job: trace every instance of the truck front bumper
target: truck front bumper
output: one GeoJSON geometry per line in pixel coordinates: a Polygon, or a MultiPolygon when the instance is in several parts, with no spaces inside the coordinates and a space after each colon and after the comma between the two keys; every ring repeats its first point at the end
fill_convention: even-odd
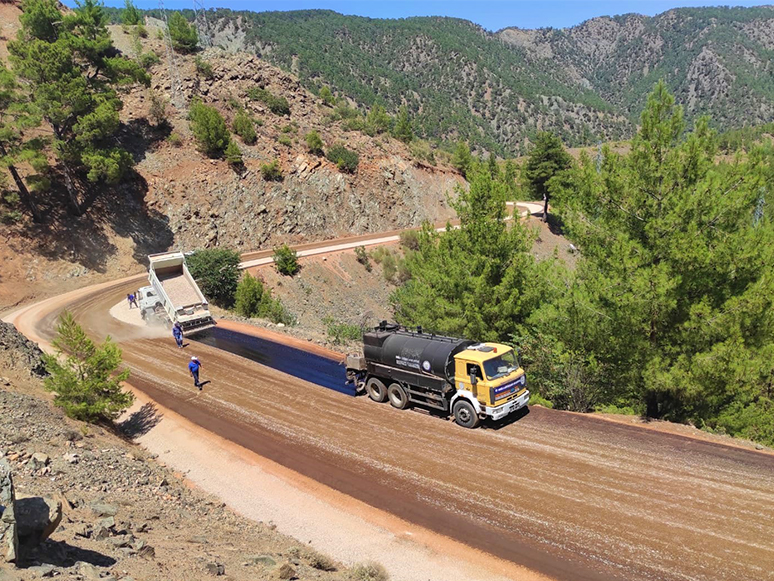
{"type": "Polygon", "coordinates": [[[485,407],[485,415],[490,418],[496,421],[501,419],[510,414],[526,406],[529,400],[530,393],[527,389],[524,393],[515,399],[505,404],[494,407],[485,407]]]}

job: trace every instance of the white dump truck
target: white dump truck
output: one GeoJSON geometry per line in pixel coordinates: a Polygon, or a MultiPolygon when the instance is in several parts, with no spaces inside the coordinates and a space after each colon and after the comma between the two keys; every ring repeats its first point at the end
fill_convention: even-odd
{"type": "Polygon", "coordinates": [[[186,266],[184,253],[180,252],[170,252],[149,255],[149,276],[150,286],[139,289],[139,304],[145,321],[161,320],[170,326],[175,322],[180,323],[185,335],[212,327],[216,324],[211,315],[207,301],[186,266]]]}

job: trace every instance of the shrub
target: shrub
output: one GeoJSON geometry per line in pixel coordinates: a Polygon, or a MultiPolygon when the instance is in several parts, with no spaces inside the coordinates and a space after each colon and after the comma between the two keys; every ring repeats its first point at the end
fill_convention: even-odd
{"type": "Polygon", "coordinates": [[[323,142],[320,135],[317,131],[310,131],[305,137],[306,144],[310,152],[317,155],[321,155],[323,152],[323,142]]]}
{"type": "Polygon", "coordinates": [[[349,119],[345,120],[342,125],[343,129],[347,131],[364,131],[366,128],[366,120],[362,117],[356,117],[349,119]]]}
{"type": "Polygon", "coordinates": [[[246,317],[258,317],[267,318],[276,323],[291,325],[295,323],[295,318],[286,309],[279,300],[272,297],[270,289],[265,288],[261,280],[252,276],[246,271],[237,288],[236,295],[236,309],[239,314],[246,317]]]}
{"type": "Polygon", "coordinates": [[[292,140],[286,135],[282,135],[277,138],[278,143],[285,146],[290,147],[292,146],[292,140]]]}
{"type": "Polygon", "coordinates": [[[322,571],[327,571],[329,572],[336,571],[336,565],[334,561],[325,555],[312,550],[308,550],[305,555],[308,564],[313,568],[322,571]]]}
{"type": "Polygon", "coordinates": [[[180,147],[183,142],[182,137],[178,133],[172,132],[167,138],[168,143],[174,147],[180,147]]]}
{"type": "Polygon", "coordinates": [[[215,108],[205,105],[199,101],[195,101],[191,106],[189,116],[192,131],[199,145],[200,150],[210,157],[221,157],[230,141],[230,135],[224,119],[215,108]]]}
{"type": "Polygon", "coordinates": [[[232,126],[234,132],[239,135],[243,142],[247,144],[253,144],[256,142],[257,138],[253,122],[249,115],[244,110],[240,110],[235,117],[232,126]]]}
{"type": "Polygon", "coordinates": [[[298,129],[298,125],[293,122],[286,125],[281,128],[282,133],[297,133],[298,129]]]}
{"type": "Polygon", "coordinates": [[[405,230],[400,233],[400,244],[403,248],[414,251],[418,250],[419,246],[419,241],[420,235],[418,231],[414,230],[405,230]]]}
{"type": "Polygon", "coordinates": [[[379,246],[371,251],[370,254],[371,259],[377,264],[381,264],[386,255],[390,255],[390,250],[383,246],[379,246]]]}
{"type": "Polygon", "coordinates": [[[347,323],[337,323],[330,317],[325,317],[322,322],[326,325],[327,335],[331,338],[333,343],[337,345],[348,341],[352,341],[360,339],[362,335],[362,331],[360,326],[347,323]]]}
{"type": "Polygon", "coordinates": [[[288,276],[294,276],[300,269],[296,251],[289,247],[287,244],[282,244],[284,245],[274,248],[274,263],[276,268],[279,273],[288,276]]]}
{"type": "Polygon", "coordinates": [[[383,271],[383,275],[386,281],[390,282],[394,282],[395,276],[397,272],[397,261],[394,255],[390,252],[385,254],[382,260],[381,264],[383,271]]]}
{"type": "MultiPolygon", "coordinates": [[[[165,98],[156,92],[151,90],[150,95],[150,101],[149,116],[155,123],[158,126],[166,125],[168,122],[168,103],[165,98]]],[[[171,141],[172,135],[173,135],[179,139],[177,134],[171,134],[168,139],[171,141]]]]}
{"type": "Polygon", "coordinates": [[[174,49],[179,52],[186,53],[191,53],[196,51],[198,40],[198,35],[196,30],[186,19],[180,12],[172,12],[168,19],[168,28],[174,49]]]}
{"type": "Polygon", "coordinates": [[[263,179],[267,181],[281,181],[283,178],[283,174],[278,161],[276,159],[269,163],[262,164],[260,168],[263,179]]]}
{"type": "Polygon", "coordinates": [[[334,105],[335,99],[329,87],[323,86],[320,91],[319,94],[320,97],[326,105],[334,105]]]}
{"type": "Polygon", "coordinates": [[[409,148],[412,155],[415,159],[427,162],[431,165],[435,165],[436,161],[434,153],[432,148],[428,142],[423,140],[415,140],[410,143],[409,148]]]}
{"type": "Polygon", "coordinates": [[[395,121],[393,128],[393,136],[407,144],[413,140],[414,136],[412,124],[406,107],[402,106],[400,109],[395,121]]]}
{"type": "Polygon", "coordinates": [[[397,271],[395,277],[395,282],[398,284],[403,284],[412,278],[411,271],[406,262],[403,258],[397,258],[397,271]]]}
{"type": "Polygon", "coordinates": [[[197,55],[195,58],[195,68],[197,73],[201,76],[206,79],[212,79],[214,75],[214,71],[210,63],[206,61],[197,55]]]}
{"type": "Polygon", "coordinates": [[[238,266],[240,262],[240,255],[233,250],[216,248],[198,250],[188,257],[186,262],[192,276],[198,283],[204,295],[214,303],[225,308],[230,308],[234,305],[236,291],[239,279],[239,273],[238,266]]]}
{"type": "Polygon", "coordinates": [[[367,272],[372,272],[372,266],[369,258],[364,246],[359,246],[355,248],[355,253],[357,261],[362,264],[365,268],[367,272]]]}
{"type": "Polygon", "coordinates": [[[121,350],[109,337],[100,345],[95,344],[75,321],[71,313],[66,311],[60,315],[57,330],[57,335],[53,342],[57,353],[53,355],[43,355],[43,360],[50,376],[45,379],[45,388],[55,393],[54,403],[63,409],[68,416],[80,420],[91,422],[108,422],[114,419],[132,404],[134,398],[132,394],[123,390],[120,384],[129,377],[129,370],[124,370],[116,373],[121,363],[121,350]]]}
{"type": "Polygon", "coordinates": [[[142,23],[138,24],[136,28],[137,32],[138,35],[143,38],[147,38],[148,36],[148,32],[144,25],[142,23]]]}
{"type": "Polygon", "coordinates": [[[151,51],[149,52],[143,53],[138,57],[138,61],[141,67],[142,67],[146,70],[155,65],[160,63],[160,58],[155,52],[151,51]]]}
{"type": "Polygon", "coordinates": [[[242,153],[239,147],[236,142],[231,140],[225,150],[225,158],[228,163],[233,166],[242,166],[243,162],[243,158],[242,153]]]}
{"type": "Polygon", "coordinates": [[[247,94],[250,99],[260,101],[267,105],[272,112],[278,115],[285,115],[290,114],[290,109],[288,101],[283,97],[277,97],[267,90],[265,89],[255,87],[248,89],[247,94]]]}
{"type": "Polygon", "coordinates": [[[385,569],[381,564],[371,561],[368,562],[354,565],[352,569],[352,573],[354,581],[389,581],[389,576],[385,569]]]}
{"type": "Polygon", "coordinates": [[[377,104],[371,108],[366,119],[366,130],[370,135],[374,135],[386,132],[390,130],[392,123],[392,119],[386,112],[383,106],[377,104]]]}
{"type": "Polygon", "coordinates": [[[342,171],[353,173],[356,171],[359,164],[359,157],[357,153],[348,149],[342,143],[338,143],[331,147],[330,147],[327,153],[327,158],[334,163],[336,163],[337,167],[342,171]]]}

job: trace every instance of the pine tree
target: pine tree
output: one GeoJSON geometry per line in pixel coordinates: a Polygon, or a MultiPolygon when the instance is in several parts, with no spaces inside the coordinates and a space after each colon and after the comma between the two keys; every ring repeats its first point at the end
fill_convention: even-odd
{"type": "Polygon", "coordinates": [[[32,104],[52,128],[54,135],[54,152],[61,166],[73,213],[82,214],[77,185],[81,171],[92,182],[103,180],[112,183],[118,182],[133,162],[129,153],[115,144],[114,137],[119,127],[118,113],[123,103],[113,87],[138,82],[148,85],[150,78],[134,61],[117,55],[106,27],[107,17],[96,0],[83,0],[71,14],[62,15],[55,0],[24,0],[22,4],[21,27],[17,41],[8,43],[15,72],[24,80],[32,104]]]}
{"type": "Polygon", "coordinates": [[[255,129],[253,121],[247,112],[242,109],[240,109],[235,116],[232,126],[234,132],[241,137],[242,141],[246,144],[251,145],[255,143],[257,139],[257,135],[255,129]]]}
{"type": "Polygon", "coordinates": [[[473,158],[469,147],[465,141],[459,141],[455,149],[452,159],[452,164],[465,178],[473,163],[473,158]]]}
{"type": "Polygon", "coordinates": [[[391,117],[387,113],[385,109],[382,105],[376,104],[370,110],[366,118],[366,127],[369,133],[375,135],[389,131],[392,121],[391,117]]]}
{"type": "Polygon", "coordinates": [[[774,181],[774,164],[771,151],[755,148],[745,159],[729,164],[715,163],[716,139],[706,120],[700,120],[692,131],[686,134],[683,112],[661,82],[650,95],[629,155],[619,155],[606,148],[600,167],[586,155],[556,193],[557,204],[568,233],[582,254],[572,292],[535,313],[541,332],[573,347],[583,360],[606,367],[606,385],[615,387],[609,399],[635,406],[649,416],[694,422],[774,441],[772,388],[774,377],[774,223],[768,215],[755,218],[761,197],[774,181]],[[577,306],[580,316],[569,316],[577,306]]]}
{"type": "Polygon", "coordinates": [[[523,175],[526,187],[535,199],[543,199],[544,205],[543,220],[547,222],[550,194],[549,181],[560,172],[570,167],[572,159],[565,150],[561,140],[555,135],[549,132],[542,132],[537,135],[534,148],[530,153],[524,168],[523,175]]]}
{"type": "Polygon", "coordinates": [[[198,35],[195,27],[190,24],[180,12],[172,12],[168,19],[168,23],[169,33],[175,50],[182,53],[192,53],[196,51],[198,42],[198,35]]]}
{"type": "Polygon", "coordinates": [[[123,390],[120,384],[129,377],[129,370],[118,371],[121,361],[121,350],[108,336],[102,345],[96,345],[75,321],[71,313],[65,311],[59,318],[56,338],[53,342],[57,355],[44,355],[44,362],[50,375],[45,382],[46,389],[55,392],[54,403],[65,410],[68,416],[88,422],[108,422],[113,420],[132,404],[134,398],[132,394],[123,390]]]}
{"type": "Polygon", "coordinates": [[[414,139],[414,134],[412,124],[406,106],[402,106],[399,111],[393,131],[394,137],[405,143],[409,143],[414,139]]]}
{"type": "Polygon", "coordinates": [[[210,157],[215,158],[222,156],[231,140],[229,132],[223,117],[215,108],[204,104],[197,100],[192,103],[189,112],[189,119],[191,123],[191,129],[199,145],[200,150],[210,157]]]}
{"type": "Polygon", "coordinates": [[[468,172],[469,189],[459,188],[454,208],[460,220],[460,229],[448,228],[442,236],[428,223],[420,232],[417,250],[407,254],[404,265],[411,278],[391,296],[399,322],[414,325],[418,324],[436,332],[485,340],[507,340],[517,325],[524,321],[539,297],[534,290],[534,261],[530,254],[531,234],[517,221],[510,226],[505,220],[506,187],[502,182],[493,180],[487,166],[474,165],[468,172]]]}
{"type": "Polygon", "coordinates": [[[224,155],[227,162],[234,167],[238,167],[242,166],[243,162],[243,158],[242,153],[239,147],[235,141],[231,140],[225,150],[224,155]]]}
{"type": "Polygon", "coordinates": [[[494,153],[490,152],[488,160],[488,169],[493,180],[496,180],[500,178],[500,171],[494,153]]]}
{"type": "Polygon", "coordinates": [[[47,181],[42,174],[48,169],[48,162],[42,150],[42,139],[23,139],[24,130],[36,127],[40,124],[40,117],[34,114],[34,109],[21,92],[12,73],[0,61],[0,167],[5,167],[11,175],[23,203],[27,207],[35,222],[42,222],[42,216],[32,193],[47,181]],[[24,182],[17,168],[17,164],[27,162],[39,173],[28,176],[24,182]],[[30,182],[31,188],[26,183],[30,182]]]}
{"type": "Polygon", "coordinates": [[[246,270],[236,290],[236,299],[235,310],[241,315],[247,317],[259,316],[262,310],[262,306],[264,302],[264,288],[262,282],[249,274],[246,270]]]}
{"type": "Polygon", "coordinates": [[[142,14],[134,5],[131,0],[125,0],[125,8],[121,12],[121,19],[123,24],[133,26],[142,24],[144,20],[142,14]]]}
{"type": "Polygon", "coordinates": [[[323,147],[324,145],[321,137],[317,131],[311,131],[305,135],[305,141],[310,152],[316,155],[321,155],[323,152],[323,147]]]}

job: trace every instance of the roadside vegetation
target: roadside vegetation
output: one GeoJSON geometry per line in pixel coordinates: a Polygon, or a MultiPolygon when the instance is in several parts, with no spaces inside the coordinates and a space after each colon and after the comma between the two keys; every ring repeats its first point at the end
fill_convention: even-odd
{"type": "Polygon", "coordinates": [[[118,370],[122,363],[121,350],[108,336],[102,344],[95,344],[75,321],[71,313],[66,311],[60,315],[53,344],[56,351],[55,355],[43,355],[44,364],[49,375],[45,380],[44,387],[54,393],[54,404],[62,408],[69,417],[92,423],[113,421],[134,402],[134,396],[122,388],[121,383],[129,377],[129,370],[118,370]]]}
{"type": "Polygon", "coordinates": [[[428,224],[418,233],[417,248],[405,255],[409,280],[395,290],[392,298],[399,321],[447,334],[517,343],[534,392],[559,409],[633,411],[644,416],[694,424],[702,428],[774,444],[774,221],[765,201],[774,183],[774,152],[770,144],[753,145],[730,161],[717,160],[717,137],[704,120],[687,131],[682,110],[661,82],[650,95],[629,154],[621,155],[604,147],[598,159],[584,155],[567,169],[556,168],[552,174],[525,172],[524,181],[539,178],[548,190],[556,215],[552,220],[580,251],[574,270],[557,260],[536,261],[529,253],[534,235],[525,224],[503,222],[508,185],[502,171],[493,176],[493,165],[472,161],[467,169],[470,190],[460,190],[454,206],[462,225],[439,236],[428,224]]]}

